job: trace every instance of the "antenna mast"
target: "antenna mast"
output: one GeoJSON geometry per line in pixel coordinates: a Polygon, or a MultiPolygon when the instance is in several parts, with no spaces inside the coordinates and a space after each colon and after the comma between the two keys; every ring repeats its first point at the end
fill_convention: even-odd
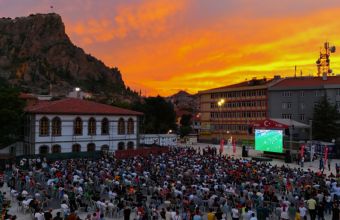
{"type": "Polygon", "coordinates": [[[330,57],[331,53],[335,53],[336,49],[336,47],[334,46],[329,47],[329,42],[325,42],[324,45],[324,47],[320,49],[320,54],[319,58],[316,62],[318,71],[318,76],[326,75],[326,76],[331,74],[332,73],[332,69],[330,69],[330,57]]]}

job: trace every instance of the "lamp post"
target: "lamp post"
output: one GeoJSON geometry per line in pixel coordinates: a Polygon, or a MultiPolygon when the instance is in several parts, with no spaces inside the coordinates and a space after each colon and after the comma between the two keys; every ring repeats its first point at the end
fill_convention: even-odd
{"type": "Polygon", "coordinates": [[[222,114],[222,108],[225,102],[225,100],[224,99],[220,99],[217,103],[218,104],[219,114],[218,120],[219,124],[219,142],[221,146],[222,134],[222,123],[223,121],[222,116],[221,112],[222,114]]]}
{"type": "Polygon", "coordinates": [[[310,142],[310,162],[314,161],[313,160],[314,151],[314,147],[312,143],[312,127],[313,123],[312,125],[312,120],[309,120],[309,124],[310,128],[309,127],[309,132],[310,138],[309,136],[310,142]]]}

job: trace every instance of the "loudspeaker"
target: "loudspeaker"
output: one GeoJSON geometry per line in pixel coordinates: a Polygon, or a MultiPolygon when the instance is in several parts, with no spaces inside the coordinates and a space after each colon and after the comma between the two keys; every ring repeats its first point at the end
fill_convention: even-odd
{"type": "Polygon", "coordinates": [[[250,125],[250,127],[248,127],[248,133],[249,135],[253,133],[253,129],[250,125]]]}
{"type": "Polygon", "coordinates": [[[289,128],[286,128],[285,131],[285,135],[290,136],[290,132],[289,128]]]}
{"type": "Polygon", "coordinates": [[[291,163],[292,161],[290,150],[286,150],[285,157],[285,162],[287,163],[291,163]]]}

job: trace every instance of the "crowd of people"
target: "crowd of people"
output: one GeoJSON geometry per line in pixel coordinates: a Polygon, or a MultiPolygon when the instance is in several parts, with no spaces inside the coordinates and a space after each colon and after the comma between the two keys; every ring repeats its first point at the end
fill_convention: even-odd
{"type": "MultiPolygon", "coordinates": [[[[211,220],[233,219],[252,220],[262,220],[271,219],[286,220],[315,219],[322,219],[326,216],[330,216],[334,220],[339,220],[339,206],[340,186],[337,181],[337,176],[331,175],[327,176],[321,172],[314,172],[297,168],[290,168],[284,165],[278,166],[265,162],[258,162],[240,158],[238,159],[219,154],[215,148],[206,149],[173,147],[166,153],[144,157],[137,157],[117,160],[114,156],[103,156],[102,160],[80,159],[72,159],[56,161],[48,161],[44,159],[23,159],[19,165],[6,165],[4,180],[10,189],[10,197],[13,202],[18,204],[22,212],[38,220],[63,219],[75,220],[81,218],[79,213],[85,213],[85,220],[98,220],[123,218],[127,220],[131,219],[200,220],[204,218],[211,220]]],[[[15,219],[14,215],[6,214],[5,218],[15,219]]],[[[5,198],[1,194],[0,199],[5,198]]]]}

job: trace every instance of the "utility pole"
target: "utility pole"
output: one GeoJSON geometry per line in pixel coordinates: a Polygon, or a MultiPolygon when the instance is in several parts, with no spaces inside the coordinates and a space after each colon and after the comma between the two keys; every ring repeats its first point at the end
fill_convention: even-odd
{"type": "Polygon", "coordinates": [[[293,123],[291,118],[290,120],[290,129],[289,127],[290,131],[289,134],[290,132],[290,156],[292,154],[293,142],[293,123]]]}
{"type": "Polygon", "coordinates": [[[310,162],[314,161],[313,160],[314,148],[312,142],[312,120],[309,120],[310,132],[309,132],[310,134],[310,138],[309,136],[310,140],[310,162]]]}

